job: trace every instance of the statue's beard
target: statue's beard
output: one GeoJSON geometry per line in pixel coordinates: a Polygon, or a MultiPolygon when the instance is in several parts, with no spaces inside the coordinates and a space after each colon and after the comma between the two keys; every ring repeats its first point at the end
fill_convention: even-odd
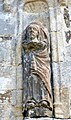
{"type": "Polygon", "coordinates": [[[28,38],[30,39],[30,41],[36,38],[37,37],[33,34],[32,36],[31,34],[28,38]]]}

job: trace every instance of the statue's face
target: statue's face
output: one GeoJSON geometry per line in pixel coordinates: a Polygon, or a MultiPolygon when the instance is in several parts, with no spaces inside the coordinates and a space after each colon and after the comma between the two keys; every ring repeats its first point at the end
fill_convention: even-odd
{"type": "Polygon", "coordinates": [[[33,39],[37,38],[38,34],[38,30],[37,30],[36,26],[32,25],[31,24],[28,28],[27,32],[28,38],[32,40],[33,39]]]}

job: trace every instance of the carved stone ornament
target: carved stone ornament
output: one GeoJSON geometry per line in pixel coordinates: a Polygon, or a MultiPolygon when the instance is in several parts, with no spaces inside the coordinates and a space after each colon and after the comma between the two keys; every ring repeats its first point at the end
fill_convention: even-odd
{"type": "Polygon", "coordinates": [[[51,90],[50,75],[50,66],[49,53],[49,49],[48,34],[47,29],[40,24],[41,23],[34,22],[27,26],[27,28],[23,31],[22,40],[22,54],[23,72],[23,113],[24,117],[36,117],[47,116],[52,117],[52,94],[51,90]]]}
{"type": "Polygon", "coordinates": [[[71,31],[70,30],[66,32],[65,31],[66,41],[68,44],[71,39],[71,31]]]}
{"type": "Polygon", "coordinates": [[[3,7],[5,12],[11,12],[12,8],[11,5],[10,0],[5,0],[3,1],[4,3],[3,7]]]}
{"type": "Polygon", "coordinates": [[[69,12],[68,7],[64,8],[64,17],[65,23],[68,29],[70,27],[70,23],[69,12]]]}

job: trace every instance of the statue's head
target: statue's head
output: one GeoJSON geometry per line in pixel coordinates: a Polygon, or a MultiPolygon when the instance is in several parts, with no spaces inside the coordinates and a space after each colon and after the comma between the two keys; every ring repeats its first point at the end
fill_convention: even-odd
{"type": "Polygon", "coordinates": [[[30,24],[26,29],[27,37],[32,40],[33,39],[37,38],[38,39],[39,34],[39,30],[40,28],[37,24],[33,25],[35,24],[30,24]]]}
{"type": "Polygon", "coordinates": [[[39,40],[41,40],[46,39],[46,41],[48,37],[47,36],[48,33],[46,28],[40,23],[36,22],[31,22],[33,23],[29,24],[23,32],[23,40],[25,40],[29,39],[27,40],[32,39],[30,40],[37,38],[39,40]]]}

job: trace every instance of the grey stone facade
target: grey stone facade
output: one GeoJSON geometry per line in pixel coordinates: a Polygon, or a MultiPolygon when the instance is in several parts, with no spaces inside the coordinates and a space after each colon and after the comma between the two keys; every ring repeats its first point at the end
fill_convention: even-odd
{"type": "MultiPolygon", "coordinates": [[[[54,109],[54,111],[53,118],[31,118],[31,120],[52,120],[58,118],[61,120],[62,117],[63,119],[64,120],[70,118],[71,120],[71,31],[71,0],[19,0],[0,0],[0,120],[23,120],[22,109],[22,64],[21,53],[22,49],[21,45],[22,37],[22,32],[31,22],[36,21],[42,22],[43,25],[46,26],[49,32],[50,48],[51,64],[52,74],[51,79],[52,83],[52,87],[54,99],[53,103],[54,109]],[[65,13],[64,12],[64,8],[67,9],[67,14],[65,13]],[[69,15],[69,19],[67,19],[67,15],[69,15]]],[[[25,118],[25,120],[30,120],[29,118],[25,118]]]]}

